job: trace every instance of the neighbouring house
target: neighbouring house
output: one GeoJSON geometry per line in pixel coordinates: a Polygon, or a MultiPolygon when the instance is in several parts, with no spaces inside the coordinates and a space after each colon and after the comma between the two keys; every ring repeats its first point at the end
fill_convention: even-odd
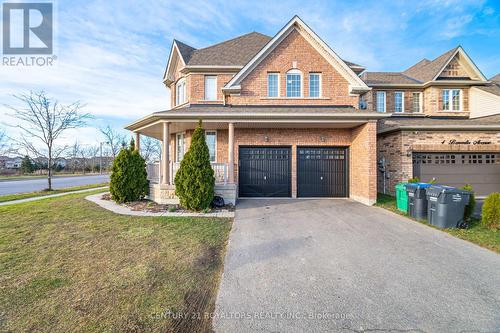
{"type": "Polygon", "coordinates": [[[500,190],[500,89],[497,76],[488,81],[461,46],[457,46],[433,60],[424,59],[402,72],[364,72],[360,77],[372,89],[361,97],[367,109],[391,115],[391,117],[380,120],[377,128],[378,191],[393,194],[396,183],[417,177],[423,181],[435,180],[440,183],[456,186],[471,184],[479,197],[500,190]]]}
{"type": "MultiPolygon", "coordinates": [[[[364,73],[364,67],[342,59],[296,15],[273,37],[254,32],[199,50],[174,39],[163,79],[164,84],[171,90],[171,106],[169,110],[156,112],[125,127],[135,133],[138,148],[141,134],[162,140],[162,156],[159,165],[149,167],[151,199],[161,203],[176,203],[174,178],[180,162],[189,147],[192,133],[199,119],[203,120],[210,157],[216,177],[216,193],[232,204],[240,197],[347,197],[369,205],[377,200],[377,177],[381,178],[378,190],[385,190],[380,186],[385,180],[387,193],[396,183],[414,175],[413,160],[425,160],[424,155],[448,151],[420,149],[436,134],[433,127],[449,121],[457,134],[463,134],[460,125],[473,129],[475,134],[468,139],[479,143],[467,145],[467,153],[478,147],[486,164],[490,164],[492,156],[498,167],[500,146],[498,116],[470,119],[469,92],[470,88],[493,89],[493,84],[484,77],[460,47],[453,50],[433,61],[425,60],[402,73],[364,73]],[[406,139],[414,135],[420,145],[417,150],[406,139]],[[423,130],[414,128],[422,121],[432,129],[423,130]],[[384,158],[383,178],[376,163],[384,158]]],[[[445,142],[451,140],[462,141],[463,137],[446,130],[442,140],[432,145],[454,151],[461,145],[445,142]]],[[[428,169],[419,168],[419,175],[424,179],[428,169]]]]}
{"type": "Polygon", "coordinates": [[[11,157],[13,158],[9,158],[4,161],[4,165],[6,169],[17,169],[21,168],[22,161],[22,157],[11,157]]]}
{"type": "Polygon", "coordinates": [[[254,32],[202,49],[197,49],[174,40],[164,76],[164,84],[171,89],[171,110],[154,113],[125,127],[137,134],[136,142],[140,143],[139,135],[151,136],[163,142],[162,160],[158,169],[161,174],[157,183],[151,182],[150,197],[157,202],[171,202],[176,200],[174,178],[180,162],[189,146],[192,133],[199,119],[203,120],[210,156],[216,176],[216,194],[222,195],[226,201],[234,203],[237,197],[347,197],[372,205],[376,200],[376,129],[377,120],[389,116],[370,110],[360,110],[359,97],[371,89],[357,75],[365,68],[342,59],[296,15],[273,37],[254,32]]]}

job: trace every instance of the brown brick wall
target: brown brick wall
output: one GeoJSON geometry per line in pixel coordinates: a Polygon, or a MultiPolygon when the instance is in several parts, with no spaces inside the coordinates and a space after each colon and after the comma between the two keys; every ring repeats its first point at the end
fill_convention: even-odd
{"type": "Polygon", "coordinates": [[[469,87],[455,87],[451,86],[435,87],[430,87],[425,89],[424,94],[424,103],[425,113],[429,115],[442,116],[461,116],[468,115],[469,109],[469,87]],[[442,99],[442,89],[462,89],[463,112],[443,112],[442,110],[443,106],[442,99]]]}
{"type": "Polygon", "coordinates": [[[234,74],[189,74],[190,84],[188,88],[190,91],[190,103],[195,104],[221,104],[223,99],[222,92],[222,88],[226,83],[230,81],[234,74]],[[204,85],[205,75],[211,75],[217,76],[217,101],[208,101],[204,100],[205,96],[204,85]]]}
{"type": "MultiPolygon", "coordinates": [[[[396,92],[404,92],[404,112],[412,113],[412,92],[422,92],[422,89],[374,89],[366,94],[365,100],[367,100],[368,106],[370,110],[376,110],[376,101],[377,103],[376,92],[379,91],[386,91],[386,112],[390,113],[394,112],[395,105],[394,94],[396,92]]],[[[423,106],[423,111],[425,114],[425,105],[423,101],[425,99],[422,97],[421,103],[423,106]]]]}
{"type": "Polygon", "coordinates": [[[447,66],[439,76],[439,78],[458,77],[469,77],[469,76],[466,70],[460,63],[456,55],[455,58],[451,60],[447,66]]]}
{"type": "MultiPolygon", "coordinates": [[[[396,132],[379,136],[377,140],[377,159],[386,158],[387,168],[390,174],[388,179],[386,179],[386,188],[389,193],[394,194],[394,188],[397,183],[402,181],[406,181],[413,176],[412,152],[433,152],[460,151],[464,152],[485,151],[500,151],[500,133],[496,132],[461,131],[405,131],[403,132],[396,132]],[[492,145],[451,145],[447,143],[453,139],[458,141],[475,140],[490,141],[492,145]]],[[[382,173],[378,174],[378,191],[383,192],[383,182],[382,173]]]]}
{"type": "Polygon", "coordinates": [[[349,105],[357,108],[359,97],[349,95],[349,85],[347,80],[328,63],[325,58],[295,29],[282,41],[280,45],[263,60],[241,83],[242,90],[240,96],[231,95],[228,99],[229,104],[248,105],[254,104],[273,105],[349,105]],[[296,62],[296,68],[302,72],[302,83],[303,98],[286,98],[286,90],[285,73],[293,68],[293,62],[296,62]],[[267,98],[267,72],[280,72],[280,98],[267,98]],[[309,72],[320,72],[322,76],[322,98],[308,98],[309,92],[309,72]]]}
{"type": "Polygon", "coordinates": [[[377,189],[376,152],[376,122],[370,122],[366,124],[353,129],[351,133],[350,160],[350,195],[351,197],[370,205],[376,202],[377,189]]]}

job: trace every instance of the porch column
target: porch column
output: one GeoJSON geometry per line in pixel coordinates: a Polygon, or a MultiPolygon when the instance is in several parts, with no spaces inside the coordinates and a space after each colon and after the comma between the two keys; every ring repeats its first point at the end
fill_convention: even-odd
{"type": "Polygon", "coordinates": [[[137,150],[140,154],[140,134],[139,132],[135,132],[135,150],[137,150]]]}
{"type": "Polygon", "coordinates": [[[228,172],[229,174],[228,181],[231,184],[235,183],[234,182],[234,123],[230,122],[228,128],[228,165],[229,163],[228,172]]]}
{"type": "Polygon", "coordinates": [[[170,183],[169,170],[170,172],[169,163],[170,159],[169,158],[169,138],[170,140],[169,125],[171,125],[167,122],[164,122],[163,125],[162,149],[161,172],[161,178],[162,176],[161,183],[162,185],[166,185],[170,184],[170,183]]]}

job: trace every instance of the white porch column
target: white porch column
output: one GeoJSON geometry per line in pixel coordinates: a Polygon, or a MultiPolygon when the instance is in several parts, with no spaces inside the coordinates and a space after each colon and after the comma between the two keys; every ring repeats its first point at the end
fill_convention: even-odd
{"type": "Polygon", "coordinates": [[[228,162],[229,166],[228,167],[228,171],[229,175],[228,180],[230,184],[234,184],[234,123],[230,122],[228,128],[228,162]]]}
{"type": "Polygon", "coordinates": [[[140,154],[140,134],[139,132],[135,132],[135,150],[137,150],[140,154]]]}
{"type": "Polygon", "coordinates": [[[168,122],[164,122],[163,125],[162,149],[161,172],[161,178],[162,176],[161,183],[162,185],[166,185],[170,184],[170,179],[169,175],[170,171],[169,164],[170,159],[169,156],[169,143],[170,139],[169,126],[170,125],[168,122]]]}

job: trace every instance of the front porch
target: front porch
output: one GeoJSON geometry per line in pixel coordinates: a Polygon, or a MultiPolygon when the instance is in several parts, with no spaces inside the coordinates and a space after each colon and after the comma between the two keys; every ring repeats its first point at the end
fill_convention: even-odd
{"type": "Polygon", "coordinates": [[[190,147],[192,133],[202,118],[215,176],[215,194],[224,198],[225,202],[235,204],[238,197],[313,197],[318,196],[347,197],[369,205],[376,201],[376,120],[384,115],[374,113],[325,107],[308,108],[246,107],[193,106],[185,110],[173,110],[157,113],[138,121],[126,128],[135,132],[137,144],[140,148],[140,136],[144,135],[159,139],[162,143],[161,161],[148,167],[148,175],[150,182],[150,198],[159,203],[178,203],[175,193],[175,176],[184,152],[190,147]],[[315,183],[331,186],[324,191],[315,191],[315,183]],[[318,158],[322,161],[320,166],[307,161],[318,158]],[[305,186],[313,191],[304,191],[305,186]]]}

